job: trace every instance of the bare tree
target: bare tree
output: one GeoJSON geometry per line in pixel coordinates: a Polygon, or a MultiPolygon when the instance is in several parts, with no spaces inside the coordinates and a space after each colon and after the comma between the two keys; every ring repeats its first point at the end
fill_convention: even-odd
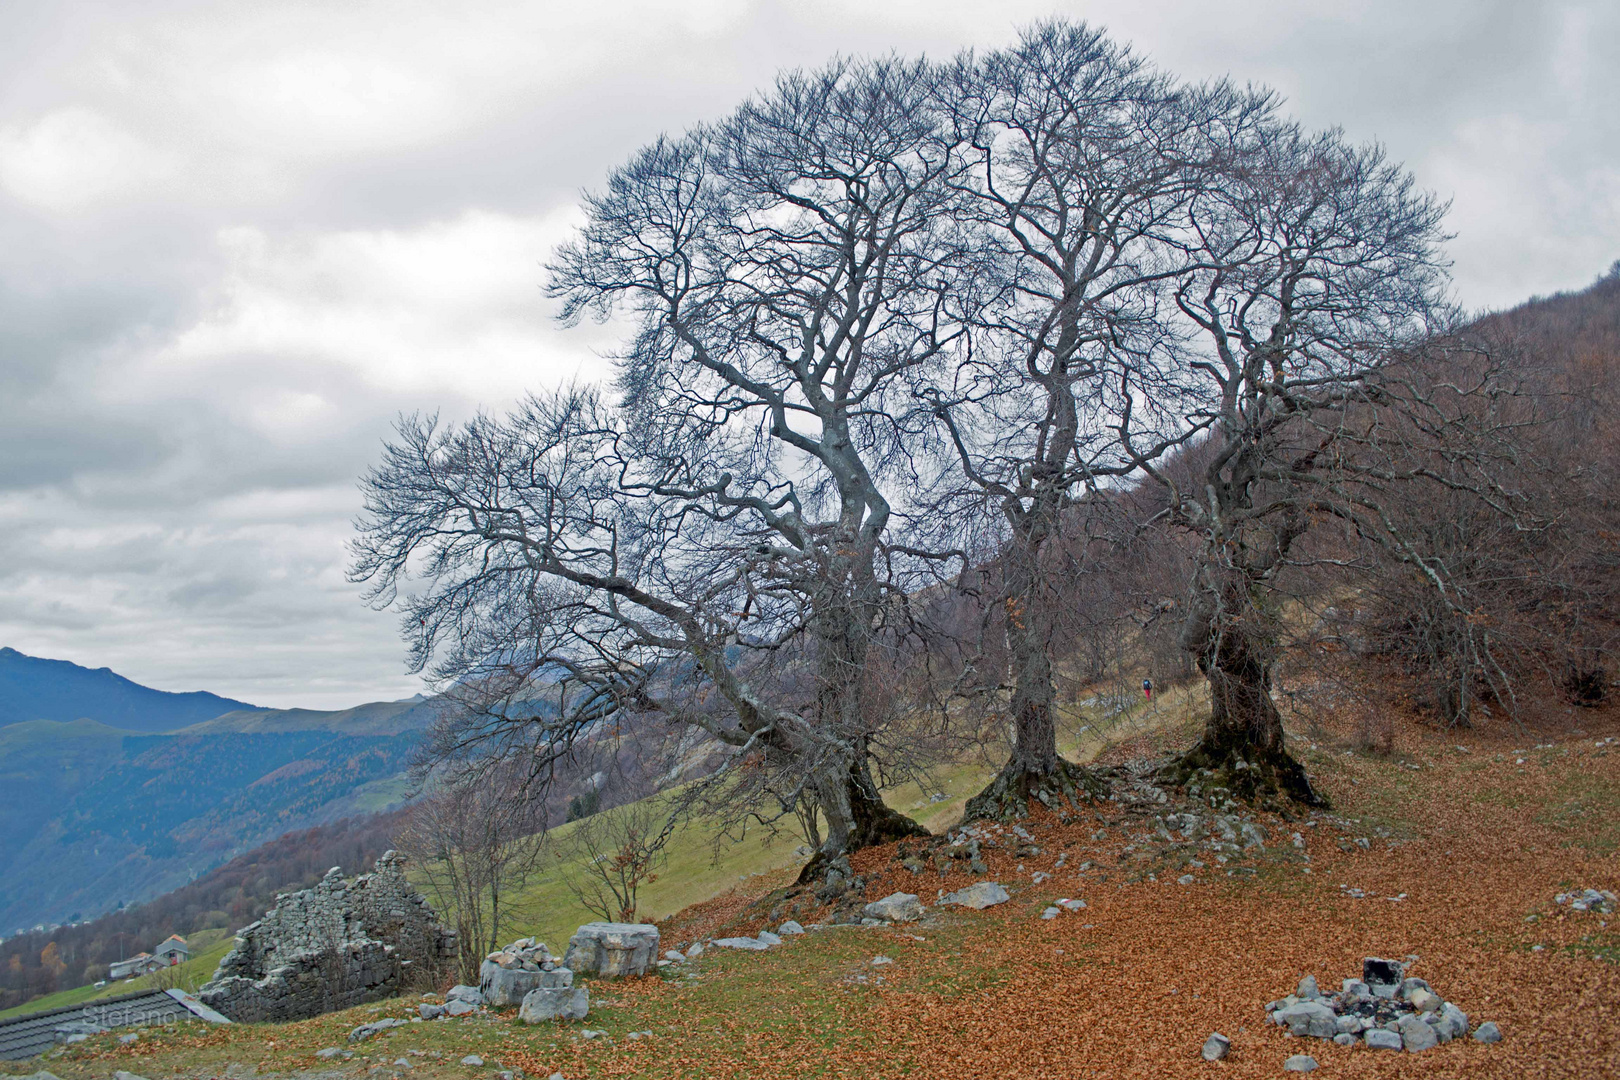
{"type": "Polygon", "coordinates": [[[442,776],[424,798],[413,805],[397,844],[412,862],[423,889],[437,910],[452,918],[457,934],[461,981],[476,983],[481,958],[499,947],[501,937],[522,913],[513,900],[541,866],[544,822],[537,804],[524,796],[526,772],[511,760],[495,768],[442,776]]]}
{"type": "Polygon", "coordinates": [[[564,840],[557,841],[552,852],[559,863],[563,880],[583,907],[607,921],[636,922],[640,887],[656,881],[666,845],[676,830],[680,817],[652,800],[644,800],[584,817],[575,822],[564,840]]]}
{"type": "MultiPolygon", "coordinates": [[[[925,64],[888,60],[834,63],[822,71],[789,75],[723,123],[652,145],[611,177],[604,193],[588,200],[589,222],[553,263],[551,293],[564,301],[564,319],[628,311],[638,329],[623,358],[620,381],[628,430],[650,494],[676,500],[749,542],[748,594],[741,605],[749,639],[761,653],[796,648],[802,673],[790,724],[771,719],[774,747],[815,763],[802,773],[826,821],[825,856],[921,830],[883,805],[871,768],[874,754],[899,758],[904,748],[882,744],[883,720],[869,705],[868,671],[893,594],[906,588],[892,570],[908,553],[884,544],[893,510],[885,479],[910,480],[908,448],[896,420],[908,376],[940,360],[957,331],[946,317],[947,220],[940,174],[948,163],[935,138],[934,71],[925,64]],[[789,729],[814,732],[814,753],[790,746],[789,729]]],[[[799,801],[791,791],[777,793],[784,809],[799,801]]]]}
{"type": "MultiPolygon", "coordinates": [[[[1134,403],[1109,394],[1109,364],[1140,359],[1172,345],[1155,285],[1185,268],[1180,215],[1201,184],[1210,181],[1211,130],[1244,125],[1268,109],[1268,99],[1227,88],[1184,89],[1084,24],[1050,22],[1031,28],[1012,49],[960,59],[944,84],[954,168],[948,178],[973,253],[962,300],[972,342],[949,382],[922,389],[958,461],[945,483],[944,504],[960,514],[986,509],[1002,519],[996,535],[1003,618],[991,624],[1003,633],[1015,735],[1010,758],[995,780],[967,805],[967,816],[1023,816],[1029,799],[1099,790],[1094,777],[1058,756],[1054,718],[1054,651],[1060,649],[1066,580],[1081,570],[1062,558],[1087,546],[1057,544],[1077,495],[1136,466],[1109,437],[1108,417],[1134,403]]],[[[1184,433],[1169,426],[1170,442],[1184,433]]]]}
{"type": "Polygon", "coordinates": [[[1184,409],[1200,465],[1189,478],[1155,464],[1162,435],[1154,417],[1126,409],[1115,420],[1121,446],[1164,496],[1160,519],[1193,535],[1198,547],[1180,638],[1210,685],[1212,711],[1201,740],[1168,771],[1175,780],[1209,769],[1243,797],[1265,799],[1279,793],[1311,805],[1322,801],[1285,745],[1282,722],[1271,692],[1278,637],[1274,591],[1284,571],[1301,558],[1298,542],[1318,521],[1337,520],[1402,550],[1383,503],[1383,494],[1422,469],[1399,458],[1402,434],[1444,435],[1421,416],[1434,410],[1407,376],[1449,314],[1441,296],[1446,274],[1438,252],[1443,205],[1414,189],[1411,177],[1374,147],[1351,146],[1336,132],[1313,135],[1269,117],[1233,141],[1219,184],[1210,184],[1188,208],[1185,226],[1193,245],[1193,270],[1174,281],[1173,302],[1202,341],[1202,349],[1172,357],[1174,376],[1124,363],[1117,371],[1122,393],[1157,400],[1162,409],[1184,409]],[[1390,438],[1391,417],[1413,419],[1390,438]]]}

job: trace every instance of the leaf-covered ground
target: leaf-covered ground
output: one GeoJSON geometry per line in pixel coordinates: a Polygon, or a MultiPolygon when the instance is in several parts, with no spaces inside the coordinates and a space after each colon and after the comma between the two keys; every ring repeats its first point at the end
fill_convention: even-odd
{"type": "MultiPolygon", "coordinates": [[[[172,1076],[490,1077],[498,1069],[569,1077],[1278,1077],[1289,1054],[1312,1053],[1324,1077],[1620,1077],[1620,917],[1557,910],[1552,897],[1570,886],[1620,890],[1620,716],[1578,713],[1555,736],[1404,730],[1397,753],[1385,759],[1346,750],[1326,731],[1295,740],[1335,811],[1288,821],[1264,816],[1267,845],[1217,861],[1209,849],[1157,831],[1153,817],[1185,808],[1104,803],[1061,822],[1049,817],[1027,825],[1033,840],[982,848],[989,875],[1014,891],[1010,903],[978,913],[931,907],[922,922],[893,928],[820,930],[764,954],[710,950],[694,964],[665,967],[660,977],[592,987],[592,1015],[584,1023],[524,1028],[508,1014],[412,1025],[355,1045],[343,1039],[350,1027],[381,1015],[405,1015],[413,1003],[400,1000],[298,1024],[152,1032],[127,1048],[104,1036],[53,1059],[8,1065],[10,1073],[45,1067],[67,1080],[106,1077],[120,1068],[157,1080],[172,1076]],[[1477,1021],[1496,1020],[1505,1036],[1496,1046],[1460,1040],[1414,1056],[1290,1038],[1265,1022],[1264,1006],[1311,972],[1327,987],[1356,974],[1365,955],[1416,957],[1410,968],[1477,1021]],[[1206,1064],[1198,1048],[1216,1029],[1233,1039],[1228,1060],[1206,1064]],[[1058,897],[1085,898],[1087,908],[1044,922],[1039,911],[1058,897]],[[338,1045],[356,1056],[327,1063],[314,1054],[338,1045]],[[458,1064],[468,1052],[485,1059],[482,1068],[458,1064]]],[[[785,873],[687,911],[663,924],[666,946],[825,914],[806,897],[784,898],[785,873]]],[[[933,899],[971,881],[964,859],[913,874],[885,847],[855,858],[872,900],[899,889],[933,899]]],[[[1139,745],[1114,748],[1119,759],[1152,748],[1139,745]]]]}

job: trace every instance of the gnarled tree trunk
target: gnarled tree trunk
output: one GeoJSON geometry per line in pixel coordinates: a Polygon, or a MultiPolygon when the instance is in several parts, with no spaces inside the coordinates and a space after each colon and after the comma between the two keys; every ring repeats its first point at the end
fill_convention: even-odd
{"type": "Polygon", "coordinates": [[[1165,768],[1164,778],[1184,784],[1206,770],[1214,774],[1209,783],[1227,788],[1247,802],[1265,804],[1280,796],[1311,806],[1327,806],[1327,801],[1312,788],[1302,765],[1287,751],[1282,719],[1270,692],[1274,651],[1249,600],[1251,584],[1241,573],[1227,573],[1222,580],[1198,590],[1182,632],[1181,645],[1193,654],[1210,687],[1211,713],[1199,742],[1165,768]]]}
{"type": "Polygon", "coordinates": [[[1062,799],[1098,795],[1103,785],[1083,767],[1062,759],[1057,750],[1054,711],[1055,692],[1051,654],[1054,631],[1053,613],[1045,599],[1039,595],[1038,563],[1040,547],[1050,531],[1043,527],[1030,527],[1006,552],[1003,562],[1007,645],[1013,686],[1011,712],[1014,724],[1014,742],[1009,760],[994,780],[964,806],[964,819],[1009,819],[1026,817],[1031,798],[1052,806],[1062,799]]]}

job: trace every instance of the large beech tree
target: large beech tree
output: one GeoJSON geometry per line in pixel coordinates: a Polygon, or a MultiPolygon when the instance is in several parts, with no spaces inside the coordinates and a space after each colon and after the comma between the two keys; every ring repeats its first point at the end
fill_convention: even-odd
{"type": "Polygon", "coordinates": [[[1185,230],[1193,240],[1191,269],[1176,278],[1169,295],[1190,330],[1188,351],[1158,354],[1152,367],[1121,365],[1116,374],[1124,394],[1183,409],[1194,472],[1190,481],[1158,465],[1157,426],[1125,411],[1114,420],[1122,448],[1166,499],[1162,519],[1192,535],[1198,550],[1180,638],[1209,683],[1212,710],[1201,740],[1167,770],[1174,780],[1208,769],[1245,797],[1263,799],[1280,794],[1311,805],[1321,800],[1288,750],[1270,682],[1277,651],[1275,584],[1300,555],[1300,541],[1315,524],[1336,519],[1400,551],[1403,541],[1391,531],[1381,493],[1418,473],[1402,460],[1409,448],[1402,432],[1445,433],[1447,425],[1405,421],[1434,411],[1434,402],[1412,392],[1414,364],[1421,371],[1424,347],[1450,315],[1441,295],[1447,277],[1439,252],[1443,205],[1416,189],[1410,176],[1375,147],[1352,145],[1338,132],[1312,134],[1273,116],[1234,139],[1218,182],[1207,186],[1186,209],[1185,230]]]}
{"type": "MultiPolygon", "coordinates": [[[[1224,86],[1184,88],[1084,24],[1053,22],[1034,27],[1011,49],[960,59],[942,83],[953,164],[948,180],[969,248],[960,297],[972,344],[950,382],[922,388],[957,460],[943,502],[960,514],[987,506],[1002,519],[997,554],[1005,651],[1014,747],[1002,772],[967,807],[968,817],[1022,815],[1032,797],[1048,801],[1098,786],[1085,771],[1059,757],[1056,740],[1054,663],[1068,644],[1062,631],[1063,573],[1052,553],[1076,496],[1137,468],[1133,455],[1121,455],[1107,424],[1115,413],[1145,404],[1120,395],[1108,373],[1121,363],[1148,374],[1173,333],[1160,309],[1160,284],[1185,271],[1189,258],[1181,233],[1186,209],[1203,185],[1218,181],[1214,160],[1231,136],[1267,113],[1269,100],[1224,86]]],[[[1185,429],[1166,422],[1152,452],[1174,445],[1185,429]]]]}

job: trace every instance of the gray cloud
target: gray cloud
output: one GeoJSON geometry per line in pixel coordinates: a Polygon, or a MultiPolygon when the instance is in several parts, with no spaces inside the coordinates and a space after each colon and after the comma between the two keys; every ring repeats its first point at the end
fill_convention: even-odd
{"type": "Polygon", "coordinates": [[[1463,303],[1483,308],[1586,283],[1620,255],[1620,13],[1612,4],[1347,2],[1319,10],[1284,1],[1062,4],[955,0],[573,5],[429,0],[378,8],[281,2],[8,5],[0,9],[0,644],[116,670],[165,689],[203,689],[269,704],[337,705],[413,692],[391,616],[368,611],[342,575],[360,475],[401,411],[439,411],[451,418],[505,406],[528,389],[603,375],[609,329],[557,330],[540,295],[541,263],[575,218],[575,194],[656,134],[722,114],[781,67],[818,64],[835,52],[950,52],[1005,43],[1018,24],[1059,11],[1100,22],[1176,73],[1270,83],[1304,120],[1380,141],[1454,205],[1456,287],[1463,303]]]}

